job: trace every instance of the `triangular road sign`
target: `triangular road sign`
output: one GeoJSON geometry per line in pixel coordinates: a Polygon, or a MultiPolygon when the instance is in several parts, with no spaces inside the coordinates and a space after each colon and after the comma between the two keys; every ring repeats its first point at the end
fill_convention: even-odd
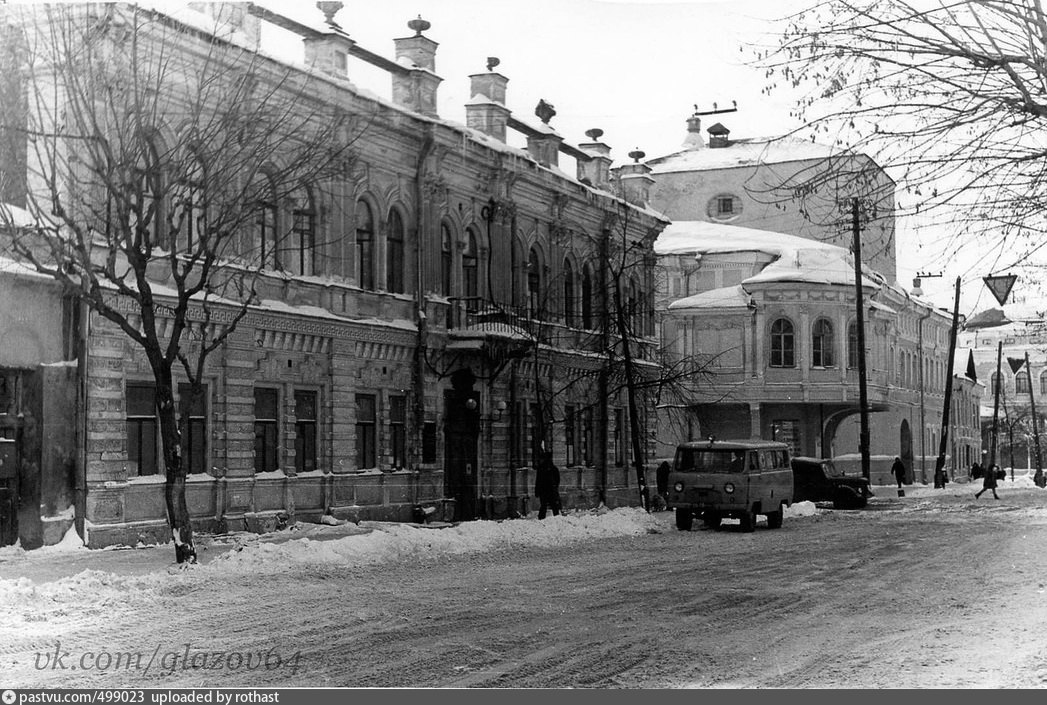
{"type": "Polygon", "coordinates": [[[1026,361],[1022,358],[1012,358],[1008,357],[1007,360],[1009,366],[1013,374],[1016,374],[1024,365],[1026,361]]]}
{"type": "Polygon", "coordinates": [[[1001,305],[1005,304],[1011,290],[1016,280],[1016,275],[997,275],[993,276],[982,277],[985,283],[996,299],[1001,305]]]}

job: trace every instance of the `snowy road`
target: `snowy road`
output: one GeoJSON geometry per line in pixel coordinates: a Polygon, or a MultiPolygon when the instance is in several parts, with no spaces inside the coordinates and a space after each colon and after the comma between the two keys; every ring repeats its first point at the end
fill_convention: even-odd
{"type": "Polygon", "coordinates": [[[398,687],[1044,687],[1047,683],[1047,492],[1003,482],[999,500],[972,498],[976,487],[951,485],[946,492],[914,487],[903,500],[882,487],[866,511],[801,510],[779,530],[768,530],[762,518],[754,534],[741,533],[733,526],[682,533],[673,528],[672,514],[621,510],[600,516],[494,522],[444,529],[399,528],[336,540],[253,546],[188,572],[129,575],[93,572],[42,584],[0,579],[0,685],[69,687],[306,686],[398,687]],[[114,666],[117,654],[141,654],[132,668],[114,666]]]}

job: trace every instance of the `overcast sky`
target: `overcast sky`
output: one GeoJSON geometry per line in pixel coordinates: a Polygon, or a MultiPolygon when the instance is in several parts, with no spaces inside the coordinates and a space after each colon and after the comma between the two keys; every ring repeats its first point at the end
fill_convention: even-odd
{"type": "MultiPolygon", "coordinates": [[[[554,105],[557,113],[550,123],[570,144],[582,143],[586,129],[600,127],[617,163],[628,161],[627,152],[641,148],[649,159],[679,150],[686,133],[686,118],[696,110],[724,109],[737,100],[738,112],[704,119],[703,128],[718,120],[730,128],[732,138],[780,135],[800,126],[789,114],[795,96],[781,89],[766,94],[764,72],[750,65],[754,46],[774,46],[785,16],[809,3],[805,0],[515,0],[348,0],[335,18],[350,37],[369,50],[393,57],[392,38],[412,35],[405,23],[420,15],[432,25],[424,34],[438,43],[435,72],[442,77],[437,108],[443,118],[465,123],[464,103],[469,99],[469,74],[483,72],[489,55],[501,59],[496,70],[508,78],[507,106],[520,118],[537,121],[533,111],[540,98],[554,105]]],[[[981,283],[983,262],[972,252],[967,262],[944,261],[933,242],[940,234],[917,232],[910,221],[899,219],[897,248],[899,284],[909,289],[917,270],[943,274],[940,279],[924,279],[925,296],[951,310],[954,277],[963,276],[962,314],[996,305],[981,283]]],[[[356,60],[350,66],[350,78],[359,85],[389,97],[389,75],[356,60]]],[[[302,21],[322,22],[322,14],[311,1],[263,0],[262,4],[302,21]]]]}

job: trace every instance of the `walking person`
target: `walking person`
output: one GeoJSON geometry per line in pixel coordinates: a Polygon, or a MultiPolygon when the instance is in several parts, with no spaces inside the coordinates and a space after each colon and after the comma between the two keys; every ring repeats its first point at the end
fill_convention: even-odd
{"type": "Polygon", "coordinates": [[[891,473],[896,477],[898,489],[901,489],[906,476],[907,471],[905,466],[900,457],[896,457],[891,469],[891,473]]]}
{"type": "Polygon", "coordinates": [[[995,499],[999,499],[999,498],[996,492],[997,482],[997,475],[998,465],[991,465],[984,474],[983,481],[983,486],[981,490],[975,494],[975,498],[979,498],[981,494],[990,489],[995,499]]]}
{"type": "Polygon", "coordinates": [[[553,464],[551,452],[545,451],[541,456],[536,470],[535,493],[539,500],[538,520],[546,518],[547,510],[551,509],[554,515],[561,515],[561,501],[559,492],[560,476],[558,468],[553,464]]]}

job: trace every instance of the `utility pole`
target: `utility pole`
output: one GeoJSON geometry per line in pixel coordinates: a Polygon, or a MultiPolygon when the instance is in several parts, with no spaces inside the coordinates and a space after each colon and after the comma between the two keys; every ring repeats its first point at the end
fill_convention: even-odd
{"type": "MultiPolygon", "coordinates": [[[[995,380],[994,409],[990,443],[990,453],[987,471],[995,465],[997,448],[999,399],[1001,386],[1002,338],[998,344],[998,355],[995,380]]],[[[1016,280],[1016,275],[990,275],[982,278],[986,285],[1002,307],[1006,302],[1016,280]]]]}
{"type": "Polygon", "coordinates": [[[870,438],[869,430],[866,357],[865,350],[864,308],[863,298],[861,254],[861,230],[858,197],[852,197],[852,221],[856,300],[856,323],[857,333],[860,423],[859,450],[861,458],[862,476],[867,480],[871,480],[871,470],[869,442],[870,438]]]}
{"type": "Polygon", "coordinates": [[[1036,473],[1033,480],[1038,484],[1043,478],[1041,448],[1037,425],[1037,415],[1033,390],[1033,382],[1031,366],[1028,353],[1026,350],[1025,357],[1026,370],[1030,381],[1029,387],[1030,407],[1032,419],[1032,428],[1033,432],[1036,462],[1036,473]]]}
{"type": "Polygon", "coordinates": [[[950,339],[942,420],[942,428],[938,455],[935,468],[935,483],[938,487],[944,468],[947,448],[953,381],[955,352],[959,317],[960,287],[961,279],[957,276],[955,284],[955,299],[952,324],[950,334],[950,339]]]}
{"type": "Polygon", "coordinates": [[[993,419],[991,428],[989,460],[986,472],[990,471],[995,464],[996,460],[998,419],[1000,392],[1001,384],[1002,340],[998,341],[998,354],[994,388],[994,404],[993,419]]]}

